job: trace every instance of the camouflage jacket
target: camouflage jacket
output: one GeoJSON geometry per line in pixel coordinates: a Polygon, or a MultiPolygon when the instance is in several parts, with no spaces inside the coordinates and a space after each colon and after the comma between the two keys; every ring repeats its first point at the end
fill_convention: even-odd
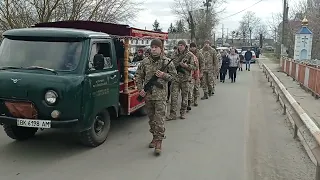
{"type": "Polygon", "coordinates": [[[203,54],[199,51],[201,50],[197,50],[194,52],[192,53],[197,57],[199,65],[199,69],[200,73],[202,73],[205,67],[204,58],[203,54]]]}
{"type": "Polygon", "coordinates": [[[211,72],[209,71],[213,72],[217,70],[218,66],[217,54],[216,50],[211,47],[206,48],[204,47],[201,51],[202,55],[203,53],[204,59],[204,65],[205,63],[204,71],[207,72],[211,72]]]}
{"type": "Polygon", "coordinates": [[[222,58],[220,53],[218,51],[217,54],[217,58],[218,64],[218,68],[220,68],[222,64],[222,58]]]}
{"type": "MultiPolygon", "coordinates": [[[[167,64],[167,63],[171,60],[163,56],[161,56],[159,60],[153,60],[151,56],[142,60],[135,74],[137,87],[139,91],[141,91],[146,83],[147,83],[156,72],[158,70],[159,70],[167,64]]],[[[172,81],[177,74],[176,70],[172,62],[168,65],[168,67],[162,72],[165,72],[164,77],[157,80],[159,83],[163,85],[163,89],[158,87],[154,86],[150,92],[147,92],[146,96],[146,100],[166,100],[167,96],[167,92],[168,88],[167,87],[168,81],[172,81]]]]}
{"type": "Polygon", "coordinates": [[[197,70],[197,68],[194,59],[194,54],[187,50],[183,51],[185,52],[180,53],[176,53],[173,58],[173,61],[176,68],[179,66],[180,62],[186,63],[187,65],[187,67],[186,68],[182,68],[184,72],[185,73],[179,72],[177,72],[177,78],[174,80],[181,82],[191,81],[192,76],[191,78],[192,72],[193,70],[197,70]]]}

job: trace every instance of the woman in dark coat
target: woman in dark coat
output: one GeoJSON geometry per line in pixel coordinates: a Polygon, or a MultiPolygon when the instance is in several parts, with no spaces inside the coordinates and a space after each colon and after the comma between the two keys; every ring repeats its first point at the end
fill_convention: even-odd
{"type": "Polygon", "coordinates": [[[224,82],[223,83],[225,82],[225,78],[228,68],[229,68],[230,60],[228,56],[226,51],[223,51],[221,58],[222,58],[220,72],[220,82],[224,82]]]}

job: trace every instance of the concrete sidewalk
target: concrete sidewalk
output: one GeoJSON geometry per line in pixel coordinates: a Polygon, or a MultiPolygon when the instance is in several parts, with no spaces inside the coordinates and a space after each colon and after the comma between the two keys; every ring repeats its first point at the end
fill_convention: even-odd
{"type": "Polygon", "coordinates": [[[276,62],[269,59],[263,56],[258,60],[261,62],[265,63],[278,78],[283,84],[287,89],[289,92],[312,119],[313,119],[316,124],[320,127],[320,100],[315,99],[310,93],[301,88],[298,82],[294,81],[292,77],[288,76],[284,73],[280,71],[280,66],[276,62]]]}

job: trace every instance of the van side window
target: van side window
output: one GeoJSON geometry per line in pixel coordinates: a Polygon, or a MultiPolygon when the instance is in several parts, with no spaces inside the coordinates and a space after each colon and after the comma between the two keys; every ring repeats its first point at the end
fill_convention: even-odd
{"type": "Polygon", "coordinates": [[[107,70],[113,68],[112,60],[111,47],[110,43],[96,43],[92,44],[90,56],[89,65],[89,71],[94,71],[95,69],[93,65],[93,60],[95,55],[98,54],[102,54],[104,57],[104,62],[105,60],[104,66],[104,70],[107,70]]]}

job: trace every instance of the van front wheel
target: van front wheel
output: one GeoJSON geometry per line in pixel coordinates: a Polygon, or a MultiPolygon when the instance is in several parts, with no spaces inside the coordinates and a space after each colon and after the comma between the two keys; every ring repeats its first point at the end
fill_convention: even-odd
{"type": "Polygon", "coordinates": [[[90,129],[86,130],[87,131],[80,132],[80,140],[84,145],[92,147],[96,147],[100,145],[105,142],[109,133],[111,122],[109,112],[105,110],[97,114],[94,118],[91,126],[90,129]]]}

